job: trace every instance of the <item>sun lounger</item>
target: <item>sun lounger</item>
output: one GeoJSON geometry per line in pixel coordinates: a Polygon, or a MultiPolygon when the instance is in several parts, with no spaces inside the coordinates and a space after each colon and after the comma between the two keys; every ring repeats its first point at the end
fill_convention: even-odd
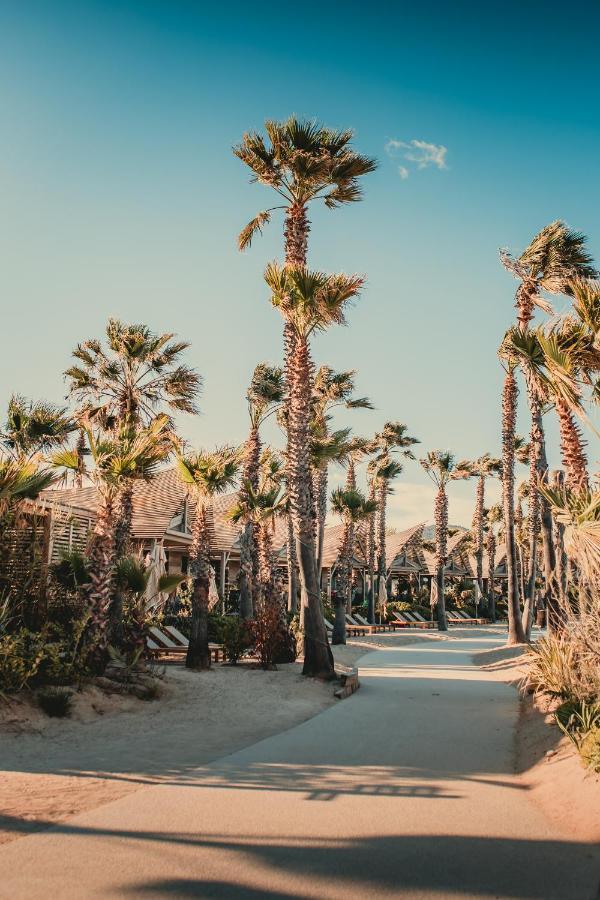
{"type": "Polygon", "coordinates": [[[423,629],[428,629],[433,627],[433,623],[427,621],[421,618],[417,618],[416,613],[406,611],[401,614],[414,626],[423,629]]]}
{"type": "Polygon", "coordinates": [[[374,633],[374,626],[368,625],[362,625],[353,619],[353,617],[348,614],[345,614],[347,629],[354,629],[354,634],[374,633]]]}
{"type": "MultiPolygon", "coordinates": [[[[153,625],[149,630],[151,636],[147,640],[147,645],[151,652],[155,654],[165,655],[169,654],[180,655],[186,654],[189,642],[181,633],[174,629],[178,637],[177,642],[172,639],[171,635],[153,625]]],[[[225,656],[223,645],[212,642],[209,642],[209,649],[213,662],[225,661],[225,656]]]]}
{"type": "Polygon", "coordinates": [[[396,623],[397,623],[399,627],[409,627],[414,626],[415,623],[410,621],[406,619],[398,612],[394,610],[392,614],[396,623]]]}
{"type": "Polygon", "coordinates": [[[356,621],[359,625],[363,625],[368,627],[374,629],[375,632],[380,631],[384,631],[388,628],[387,623],[374,624],[372,625],[361,615],[357,613],[353,613],[352,619],[356,621]]]}
{"type": "Polygon", "coordinates": [[[331,622],[325,617],[324,618],[324,623],[326,628],[328,632],[332,632],[333,630],[333,626],[331,622]]]}

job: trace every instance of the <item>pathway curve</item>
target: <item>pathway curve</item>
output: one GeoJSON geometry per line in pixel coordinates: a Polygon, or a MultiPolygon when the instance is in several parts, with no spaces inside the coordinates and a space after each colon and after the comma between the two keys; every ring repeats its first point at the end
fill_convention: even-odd
{"type": "Polygon", "coordinates": [[[184,778],[176,776],[170,784],[146,788],[53,828],[0,847],[0,897],[5,898],[213,898],[271,900],[342,898],[539,898],[543,900],[590,900],[597,897],[600,878],[600,848],[573,842],[550,826],[528,799],[526,790],[513,774],[513,736],[518,707],[513,689],[489,678],[470,661],[473,653],[501,642],[496,631],[453,631],[450,639],[379,650],[368,654],[360,664],[362,687],[357,694],[297,727],[209,765],[184,778]]]}

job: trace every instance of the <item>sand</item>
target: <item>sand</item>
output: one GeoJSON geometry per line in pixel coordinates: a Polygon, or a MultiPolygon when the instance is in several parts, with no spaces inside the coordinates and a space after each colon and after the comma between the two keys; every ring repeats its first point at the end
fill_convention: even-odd
{"type": "MultiPolygon", "coordinates": [[[[192,672],[179,665],[167,665],[159,682],[161,698],[146,703],[130,696],[109,695],[90,687],[75,695],[71,715],[64,719],[50,719],[29,699],[0,704],[0,844],[111,801],[151,783],[185,779],[195,768],[301,723],[338,701],[333,697],[334,685],[302,677],[300,662],[267,673],[248,664],[213,666],[209,672],[192,672]]],[[[338,672],[350,668],[361,656],[385,642],[413,643],[427,636],[386,634],[353,639],[345,646],[333,648],[338,672]]]]}
{"type": "Polygon", "coordinates": [[[557,727],[552,712],[557,703],[542,696],[535,697],[521,692],[520,685],[527,668],[527,646],[520,645],[476,654],[474,661],[494,678],[512,684],[519,693],[519,716],[515,733],[515,767],[533,802],[554,825],[574,839],[586,842],[600,842],[600,776],[585,768],[572,743],[557,727]]]}

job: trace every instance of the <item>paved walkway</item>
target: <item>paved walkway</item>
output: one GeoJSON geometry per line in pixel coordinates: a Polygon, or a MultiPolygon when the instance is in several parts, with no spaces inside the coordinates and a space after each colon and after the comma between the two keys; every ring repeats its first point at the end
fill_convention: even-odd
{"type": "Polygon", "coordinates": [[[148,788],[70,820],[44,833],[22,838],[0,849],[0,898],[211,898],[276,900],[336,898],[539,898],[543,900],[594,900],[600,881],[600,848],[573,842],[553,829],[531,803],[513,771],[513,728],[518,710],[514,689],[489,679],[471,663],[471,653],[497,645],[502,638],[488,630],[468,631],[453,631],[449,640],[374,651],[363,659],[361,691],[302,725],[200,769],[191,777],[174,776],[172,784],[148,788]]]}

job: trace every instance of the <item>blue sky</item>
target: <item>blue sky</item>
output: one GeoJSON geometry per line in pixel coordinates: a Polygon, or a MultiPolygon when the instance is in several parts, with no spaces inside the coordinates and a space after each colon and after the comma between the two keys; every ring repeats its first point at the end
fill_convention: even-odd
{"type": "MultiPolygon", "coordinates": [[[[600,71],[595,37],[600,19],[596,4],[579,4],[576,20],[566,24],[564,7],[545,4],[370,4],[302,4],[301,9],[184,2],[0,2],[0,294],[5,328],[0,376],[0,403],[13,391],[60,402],[66,390],[61,375],[78,340],[100,335],[109,314],[180,334],[193,343],[188,359],[205,376],[201,418],[181,420],[182,433],[197,445],[242,441],[247,425],[244,391],[255,362],[280,359],[281,321],[269,305],[261,274],[267,261],[282,256],[281,220],[276,219],[245,255],[236,251],[235,236],[252,215],[272,202],[267,189],[252,184],[230,148],[246,130],[293,113],[356,130],[356,147],[380,160],[378,172],[364,180],[365,201],[341,211],[313,211],[309,261],[317,268],[364,272],[368,283],[345,328],[317,338],[316,361],[358,370],[358,387],[378,408],[338,420],[368,435],[389,419],[404,420],[426,448],[451,448],[459,457],[498,451],[501,372],[495,354],[503,332],[512,320],[514,283],[498,263],[498,246],[520,249],[546,223],[558,217],[588,234],[592,251],[600,259],[598,83],[600,71]],[[413,140],[447,149],[423,169],[405,157],[413,140]]],[[[392,525],[430,518],[431,489],[415,463],[407,467],[393,503],[392,525]]],[[[461,484],[452,491],[450,519],[469,524],[474,486],[461,484]]],[[[549,416],[551,462],[558,463],[555,429],[549,416]]],[[[598,442],[590,444],[591,460],[598,459],[598,442]]]]}

